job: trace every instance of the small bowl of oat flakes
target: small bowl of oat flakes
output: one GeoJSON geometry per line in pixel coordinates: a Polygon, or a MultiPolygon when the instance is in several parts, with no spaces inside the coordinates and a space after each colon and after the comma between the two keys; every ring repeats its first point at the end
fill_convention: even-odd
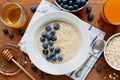
{"type": "Polygon", "coordinates": [[[107,40],[104,50],[104,55],[105,59],[109,66],[110,66],[114,69],[120,71],[120,33],[117,33],[113,35],[107,40]]]}

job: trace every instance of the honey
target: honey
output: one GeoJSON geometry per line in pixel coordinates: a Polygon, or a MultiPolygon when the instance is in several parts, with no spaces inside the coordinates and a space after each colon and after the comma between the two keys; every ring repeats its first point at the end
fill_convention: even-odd
{"type": "Polygon", "coordinates": [[[3,4],[3,6],[0,13],[0,18],[3,23],[7,26],[17,28],[23,27],[27,21],[27,15],[25,11],[23,8],[21,8],[23,7],[18,4],[14,2],[7,2],[7,4],[6,2],[4,6],[3,4]]]}
{"type": "Polygon", "coordinates": [[[104,5],[103,8],[102,17],[104,21],[105,19],[105,21],[114,25],[120,25],[120,9],[119,11],[120,7],[120,0],[107,0],[104,5]]]}

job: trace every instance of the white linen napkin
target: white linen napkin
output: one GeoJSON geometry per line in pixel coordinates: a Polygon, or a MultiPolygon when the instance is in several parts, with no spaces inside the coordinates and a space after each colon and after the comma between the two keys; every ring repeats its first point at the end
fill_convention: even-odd
{"type": "MultiPolygon", "coordinates": [[[[18,45],[22,51],[26,53],[27,54],[26,46],[26,42],[27,40],[26,36],[30,36],[27,34],[29,31],[30,27],[28,27],[36,21],[36,19],[37,19],[41,16],[45,14],[46,13],[54,11],[58,11],[61,9],[56,6],[45,0],[42,0],[36,11],[33,16],[28,26],[24,35],[18,44],[18,45]]],[[[95,54],[89,61],[83,70],[81,76],[77,78],[76,79],[75,74],[79,69],[79,68],[72,72],[68,74],[65,74],[68,76],[76,80],[84,80],[88,74],[95,63],[102,53],[103,52],[102,50],[99,54],[95,54]]],[[[89,32],[91,40],[91,43],[90,48],[94,42],[99,39],[104,39],[105,33],[102,31],[87,23],[81,20],[84,26],[85,25],[86,26],[89,32]]],[[[88,55],[90,55],[89,52],[88,55]]]]}

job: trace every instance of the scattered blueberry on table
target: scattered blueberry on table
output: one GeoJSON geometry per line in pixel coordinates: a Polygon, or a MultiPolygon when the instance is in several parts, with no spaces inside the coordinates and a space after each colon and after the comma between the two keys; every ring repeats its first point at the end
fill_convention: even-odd
{"type": "Polygon", "coordinates": [[[96,70],[97,72],[101,72],[102,71],[102,67],[101,66],[97,66],[96,70]]]}
{"type": "Polygon", "coordinates": [[[32,63],[31,68],[33,71],[37,71],[39,69],[33,64],[32,63]]]}
{"type": "Polygon", "coordinates": [[[23,36],[25,32],[25,30],[23,29],[19,29],[19,31],[18,31],[20,35],[22,35],[23,36]]]}
{"type": "Polygon", "coordinates": [[[9,33],[7,28],[3,28],[2,31],[4,34],[8,34],[9,33]]]}
{"type": "Polygon", "coordinates": [[[87,6],[86,9],[86,13],[90,13],[92,9],[92,7],[91,6],[87,6]]]}
{"type": "Polygon", "coordinates": [[[11,40],[14,36],[15,35],[11,32],[10,33],[9,31],[8,36],[11,40]]]}
{"type": "Polygon", "coordinates": [[[92,21],[94,17],[94,14],[90,13],[89,13],[87,17],[88,21],[92,21]]]}
{"type": "Polygon", "coordinates": [[[34,12],[36,11],[36,6],[35,5],[31,5],[30,8],[31,11],[34,12]]]}
{"type": "Polygon", "coordinates": [[[41,71],[33,64],[31,64],[31,69],[35,72],[36,72],[39,78],[48,77],[52,75],[41,71]]]}
{"type": "Polygon", "coordinates": [[[51,74],[45,73],[46,78],[47,77],[51,76],[51,74]]]}
{"type": "MultiPolygon", "coordinates": [[[[6,34],[11,40],[15,35],[16,34],[10,31],[8,30],[10,29],[4,28],[3,27],[2,31],[5,35],[6,34]]],[[[25,30],[23,29],[19,29],[18,32],[19,35],[23,36],[25,32],[25,30]]]]}
{"type": "Polygon", "coordinates": [[[39,72],[38,75],[40,78],[43,78],[44,75],[43,72],[39,72]]]}

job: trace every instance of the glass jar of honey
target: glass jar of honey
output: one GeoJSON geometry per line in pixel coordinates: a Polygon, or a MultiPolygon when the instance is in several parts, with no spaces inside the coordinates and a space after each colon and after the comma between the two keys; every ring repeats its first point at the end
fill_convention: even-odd
{"type": "Polygon", "coordinates": [[[3,24],[10,27],[17,28],[21,28],[22,27],[27,23],[28,19],[28,15],[23,7],[19,4],[15,2],[6,2],[3,6],[2,4],[2,8],[0,10],[0,19],[3,24]]]}
{"type": "Polygon", "coordinates": [[[119,11],[120,7],[120,0],[108,0],[104,3],[103,8],[103,10],[101,15],[102,15],[103,20],[108,23],[115,25],[120,25],[120,9],[119,11]]]}

